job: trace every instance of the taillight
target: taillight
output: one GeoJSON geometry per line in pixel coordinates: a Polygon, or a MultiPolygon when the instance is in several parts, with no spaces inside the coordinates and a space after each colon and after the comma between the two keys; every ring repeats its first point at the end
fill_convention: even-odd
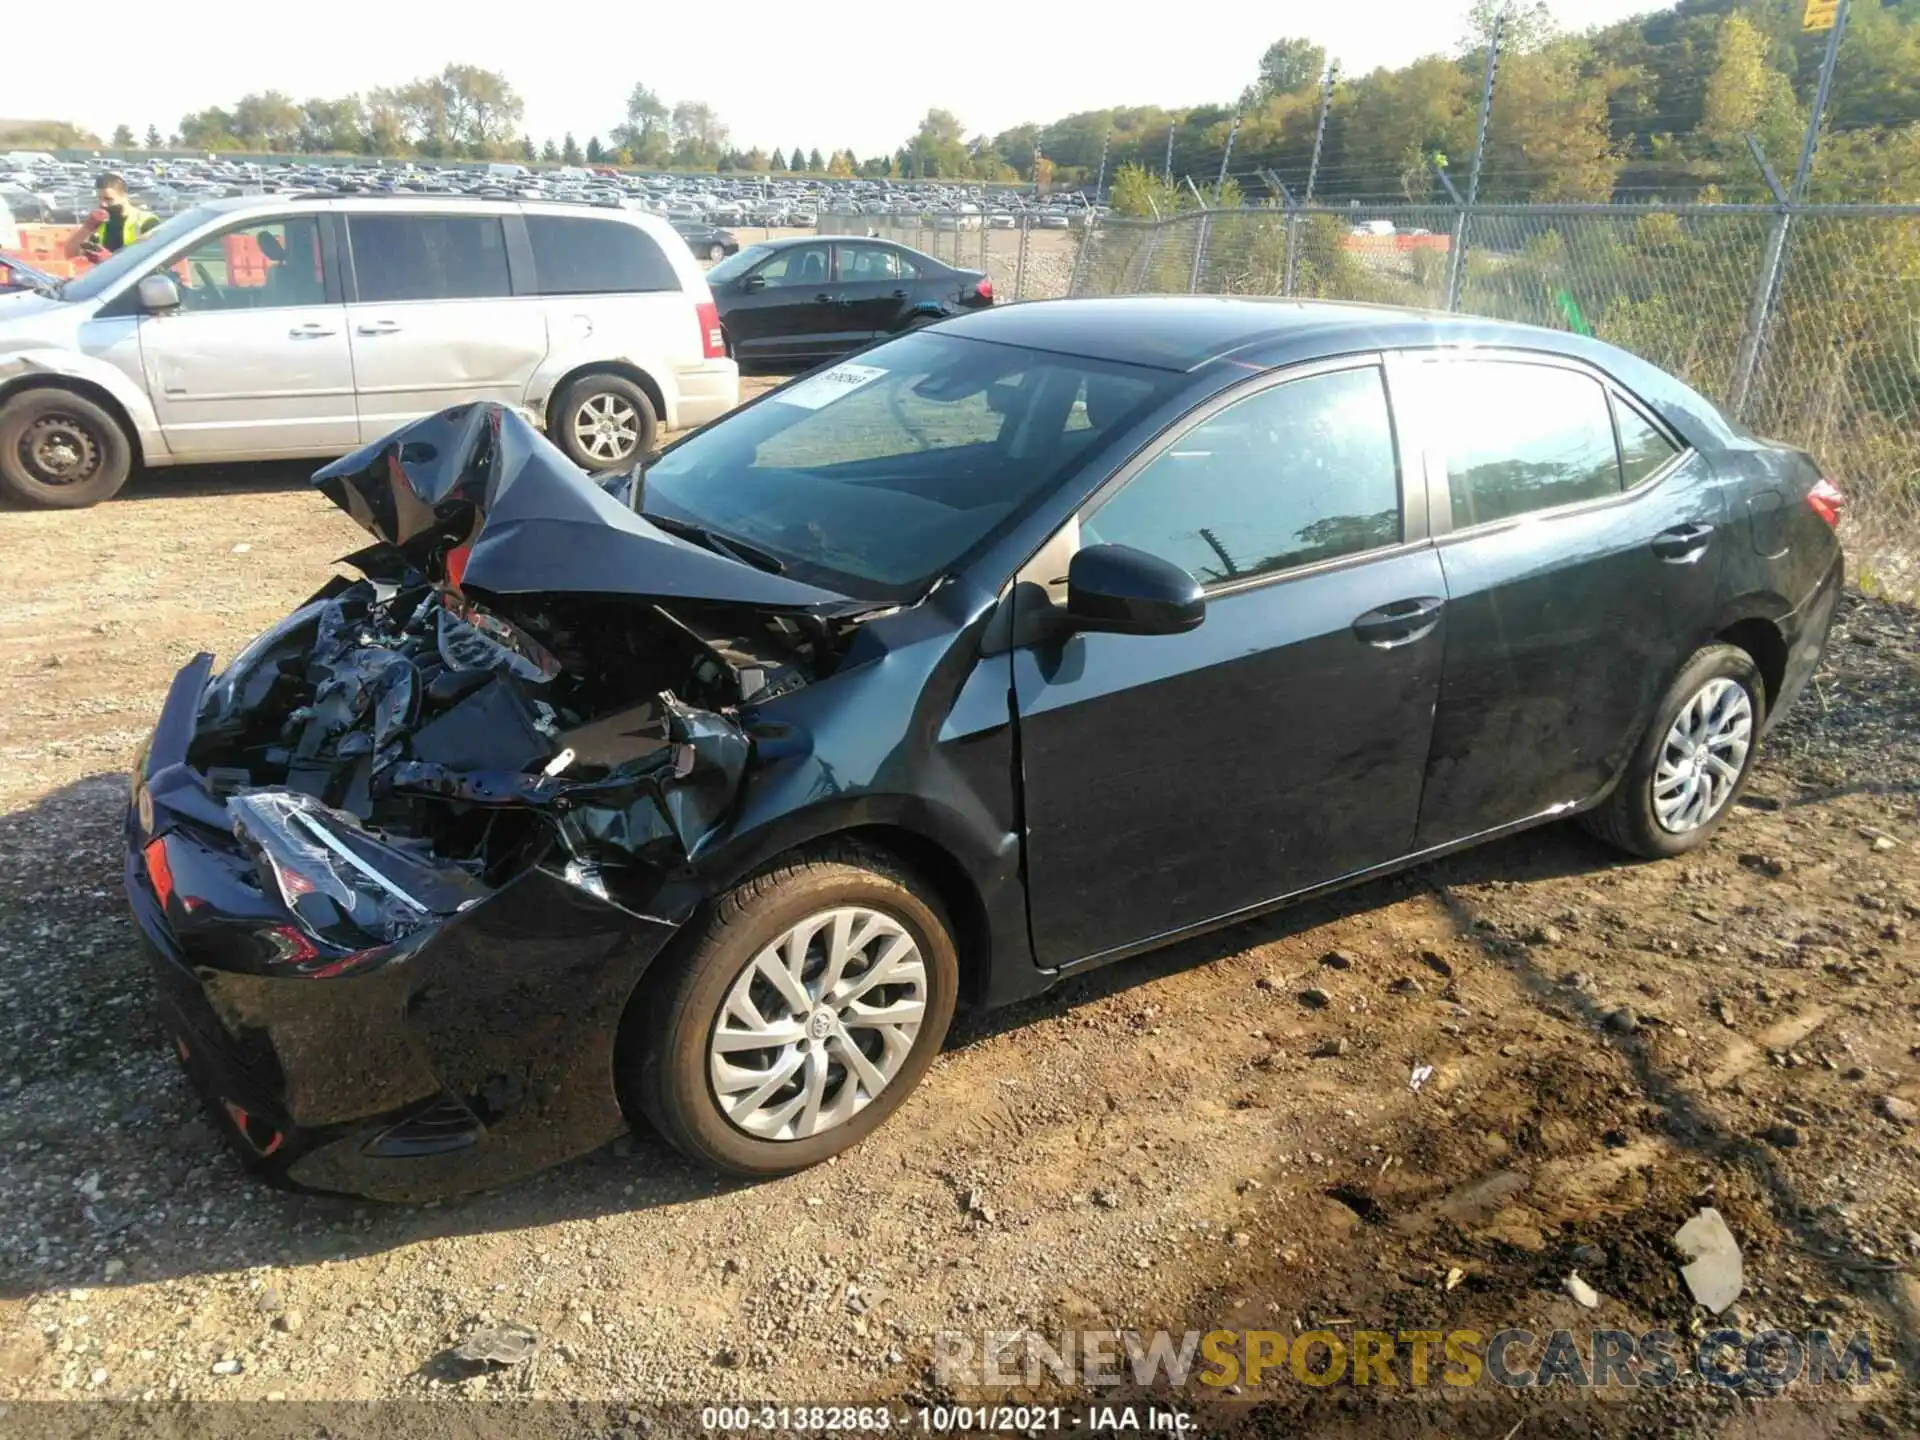
{"type": "Polygon", "coordinates": [[[1847,500],[1844,494],[1832,481],[1822,478],[1810,489],[1806,498],[1808,506],[1830,527],[1837,527],[1841,512],[1847,500]]]}
{"type": "Polygon", "coordinates": [[[716,303],[711,300],[696,303],[696,312],[702,339],[704,359],[725,358],[726,352],[725,336],[719,318],[716,303]]]}
{"type": "Polygon", "coordinates": [[[978,282],[974,288],[976,295],[985,300],[992,301],[994,297],[993,285],[990,279],[984,278],[978,282]]]}
{"type": "Polygon", "coordinates": [[[148,879],[163,911],[169,906],[174,890],[174,884],[163,838],[156,837],[148,842],[143,849],[143,857],[148,879]]]}

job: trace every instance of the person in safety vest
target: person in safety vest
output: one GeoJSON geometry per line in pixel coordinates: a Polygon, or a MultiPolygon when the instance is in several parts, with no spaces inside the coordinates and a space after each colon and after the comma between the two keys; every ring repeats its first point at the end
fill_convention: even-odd
{"type": "Polygon", "coordinates": [[[96,180],[97,207],[65,241],[64,250],[67,257],[101,260],[142,238],[160,223],[159,218],[135,205],[129,198],[124,177],[108,171],[96,180]]]}

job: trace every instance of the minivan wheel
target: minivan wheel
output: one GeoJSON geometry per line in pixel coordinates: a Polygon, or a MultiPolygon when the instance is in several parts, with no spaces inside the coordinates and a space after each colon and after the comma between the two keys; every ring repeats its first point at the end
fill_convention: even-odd
{"type": "Polygon", "coordinates": [[[708,256],[711,262],[717,263],[726,257],[724,246],[718,243],[714,243],[709,246],[708,256]]]}
{"type": "Polygon", "coordinates": [[[25,390],[0,408],[0,490],[23,504],[40,508],[85,508],[116,494],[131,474],[133,455],[129,439],[111,414],[94,402],[74,392],[50,387],[25,390]]]}
{"type": "Polygon", "coordinates": [[[1677,857],[1703,844],[1724,821],[1753,768],[1765,709],[1765,684],[1749,654],[1735,646],[1718,644],[1700,649],[1688,660],[1664,697],[1615,790],[1604,804],[1581,818],[1593,834],[1630,853],[1648,858],[1677,857]]]}
{"type": "Polygon", "coordinates": [[[621,466],[652,446],[658,423],[654,407],[645,392],[631,380],[613,373],[591,373],[573,381],[559,394],[553,409],[552,437],[576,464],[590,471],[621,466]]]}
{"type": "Polygon", "coordinates": [[[617,1069],[622,1101],[688,1156],[730,1173],[761,1178],[803,1169],[850,1148],[883,1122],[916,1086],[941,1048],[954,1008],[959,967],[950,929],[936,897],[880,852],[840,845],[784,859],[730,891],[716,903],[637,994],[622,1028],[617,1069]]]}

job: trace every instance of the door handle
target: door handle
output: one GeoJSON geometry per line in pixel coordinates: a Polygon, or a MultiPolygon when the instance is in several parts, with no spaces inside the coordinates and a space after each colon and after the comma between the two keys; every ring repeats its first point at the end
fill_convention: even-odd
{"type": "Polygon", "coordinates": [[[1651,544],[1655,555],[1664,561],[1681,564],[1693,563],[1704,554],[1714,527],[1705,523],[1690,523],[1668,529],[1657,535],[1651,544]]]}
{"type": "Polygon", "coordinates": [[[1393,602],[1362,614],[1353,621],[1352,627],[1357,637],[1375,648],[1389,650],[1415,642],[1430,634],[1438,625],[1445,602],[1441,597],[1413,597],[1393,602]]]}
{"type": "Polygon", "coordinates": [[[336,328],[310,322],[292,327],[289,332],[291,338],[308,338],[329,337],[339,333],[336,328]]]}
{"type": "Polygon", "coordinates": [[[815,300],[820,303],[837,303],[836,297],[831,294],[822,292],[816,295],[815,300]]]}
{"type": "Polygon", "coordinates": [[[892,297],[896,299],[905,299],[910,298],[911,291],[904,289],[897,289],[892,292],[892,297]]]}
{"type": "Polygon", "coordinates": [[[356,333],[367,335],[376,335],[397,333],[401,328],[397,322],[390,320],[377,320],[363,323],[356,326],[356,333]]]}

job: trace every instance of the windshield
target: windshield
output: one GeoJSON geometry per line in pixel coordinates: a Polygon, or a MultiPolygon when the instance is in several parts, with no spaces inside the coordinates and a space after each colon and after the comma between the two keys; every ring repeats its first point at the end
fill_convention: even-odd
{"type": "Polygon", "coordinates": [[[912,598],[1029,510],[1181,380],[1165,372],[930,333],[905,336],[797,381],[674,446],[645,473],[643,511],[694,524],[767,553],[797,579],[859,597],[893,601],[912,598]]]}
{"type": "Polygon", "coordinates": [[[771,246],[753,245],[742,249],[712,266],[707,272],[706,278],[710,286],[731,280],[774,252],[771,246]]]}
{"type": "Polygon", "coordinates": [[[60,299],[68,301],[82,301],[94,299],[121,278],[140,268],[162,248],[220,214],[211,207],[198,207],[172,216],[134,244],[128,245],[108,259],[66,282],[60,292],[60,299]]]}

